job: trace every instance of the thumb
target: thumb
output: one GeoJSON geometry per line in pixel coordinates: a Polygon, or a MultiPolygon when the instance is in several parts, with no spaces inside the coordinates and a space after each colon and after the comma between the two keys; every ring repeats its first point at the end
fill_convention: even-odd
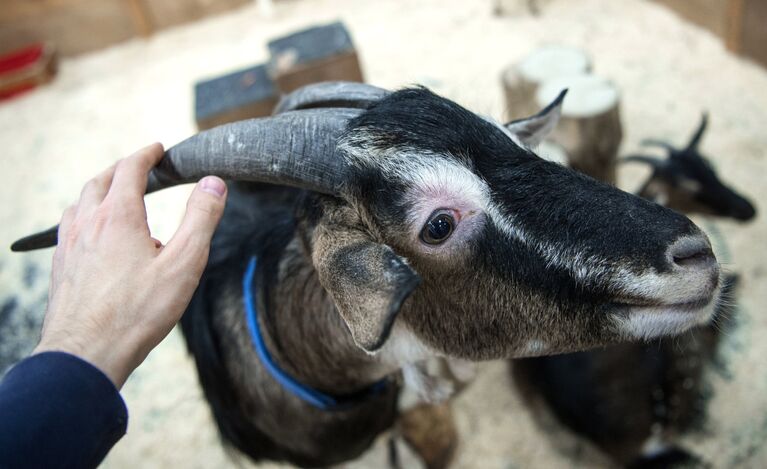
{"type": "Polygon", "coordinates": [[[163,250],[161,256],[172,257],[174,262],[190,262],[201,270],[206,262],[212,236],[223,214],[227,191],[226,185],[222,179],[214,176],[207,176],[196,185],[187,203],[187,209],[179,228],[163,250]]]}

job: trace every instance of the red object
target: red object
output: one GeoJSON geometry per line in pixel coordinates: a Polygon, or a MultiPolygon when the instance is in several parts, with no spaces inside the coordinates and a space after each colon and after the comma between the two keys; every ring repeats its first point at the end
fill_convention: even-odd
{"type": "Polygon", "coordinates": [[[5,90],[0,90],[0,101],[19,95],[23,94],[37,87],[37,84],[27,84],[25,85],[21,85],[17,87],[11,89],[5,90]]]}
{"type": "Polygon", "coordinates": [[[0,56],[0,74],[18,70],[35,63],[43,54],[44,48],[44,44],[36,44],[11,52],[11,53],[0,56]]]}
{"type": "Polygon", "coordinates": [[[48,44],[38,43],[11,52],[0,56],[0,101],[23,93],[35,88],[39,85],[45,83],[51,79],[55,73],[55,54],[52,46],[48,44]]]}

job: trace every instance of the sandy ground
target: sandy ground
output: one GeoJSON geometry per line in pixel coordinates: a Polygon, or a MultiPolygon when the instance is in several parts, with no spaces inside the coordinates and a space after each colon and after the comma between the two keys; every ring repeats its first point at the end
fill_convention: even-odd
{"type": "MultiPolygon", "coordinates": [[[[505,111],[498,77],[502,68],[538,46],[553,43],[580,46],[591,53],[597,72],[615,81],[623,91],[624,152],[635,150],[639,139],[653,135],[681,143],[689,136],[704,108],[711,112],[711,126],[703,146],[723,176],[765,209],[767,162],[767,71],[727,53],[715,36],[682,22],[663,8],[645,1],[557,0],[546,6],[542,17],[493,17],[490,1],[433,0],[361,2],[353,0],[307,0],[279,2],[271,19],[260,16],[255,6],[81,57],[63,61],[60,75],[52,85],[0,106],[0,137],[3,182],[0,186],[0,246],[8,246],[16,237],[50,225],[77,195],[84,181],[116,159],[156,139],[170,145],[193,133],[193,82],[267,59],[265,41],[300,27],[341,18],[348,25],[359,48],[368,82],[390,88],[422,83],[474,110],[500,118],[505,111]]],[[[704,226],[716,229],[720,255],[729,269],[742,273],[738,327],[726,338],[721,355],[726,366],[709,377],[713,390],[706,433],[686,437],[682,443],[719,467],[764,467],[767,463],[767,344],[758,338],[767,335],[765,246],[767,227],[763,217],[748,225],[704,221],[704,226]]],[[[178,331],[174,331],[129,380],[123,393],[131,412],[128,434],[105,460],[104,467],[226,467],[238,464],[222,450],[178,331]]],[[[514,392],[503,363],[484,363],[477,382],[456,401],[457,422],[463,438],[456,468],[595,467],[580,444],[565,454],[557,450],[514,392]]],[[[21,255],[0,255],[0,372],[32,347],[45,303],[51,251],[21,255]]],[[[150,223],[159,239],[167,240],[181,215],[188,188],[179,188],[148,198],[150,223]]],[[[363,459],[347,467],[385,467],[380,444],[363,459]]],[[[635,188],[641,173],[621,173],[624,188],[635,188]]]]}

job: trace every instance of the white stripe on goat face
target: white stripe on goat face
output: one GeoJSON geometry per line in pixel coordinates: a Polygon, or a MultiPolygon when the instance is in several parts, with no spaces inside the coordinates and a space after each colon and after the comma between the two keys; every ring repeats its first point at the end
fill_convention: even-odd
{"type": "Polygon", "coordinates": [[[441,155],[425,161],[421,160],[396,176],[408,187],[405,198],[410,211],[407,217],[410,242],[417,251],[437,259],[451,260],[460,253],[467,254],[486,222],[488,208],[491,204],[487,184],[479,178],[465,166],[453,159],[441,155]],[[421,242],[420,238],[423,228],[434,214],[443,211],[449,213],[455,221],[454,231],[446,241],[438,245],[431,245],[421,242]]]}

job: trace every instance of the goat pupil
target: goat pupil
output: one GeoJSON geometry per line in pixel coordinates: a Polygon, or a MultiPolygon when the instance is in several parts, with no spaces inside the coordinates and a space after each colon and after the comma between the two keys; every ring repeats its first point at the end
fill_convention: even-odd
{"type": "Polygon", "coordinates": [[[440,214],[429,221],[426,226],[422,237],[425,242],[432,244],[440,243],[449,237],[453,229],[453,218],[446,214],[440,214]]]}

